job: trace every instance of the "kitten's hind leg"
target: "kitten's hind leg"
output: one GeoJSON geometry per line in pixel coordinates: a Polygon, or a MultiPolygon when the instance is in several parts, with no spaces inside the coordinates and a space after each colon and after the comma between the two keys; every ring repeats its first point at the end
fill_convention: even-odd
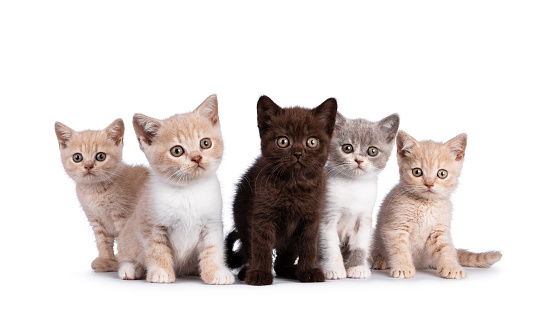
{"type": "Polygon", "coordinates": [[[347,277],[360,279],[369,277],[371,273],[367,260],[368,254],[368,249],[370,245],[371,229],[372,219],[370,215],[369,217],[361,217],[357,219],[354,229],[349,239],[349,253],[344,266],[347,268],[347,277]]]}
{"type": "Polygon", "coordinates": [[[94,219],[90,221],[94,233],[99,255],[91,264],[91,268],[96,272],[114,272],[118,270],[118,263],[114,254],[114,237],[108,234],[103,225],[97,220],[94,219]]]}
{"type": "Polygon", "coordinates": [[[126,280],[133,280],[142,278],[144,275],[144,270],[138,263],[130,262],[121,262],[119,266],[118,274],[121,279],[126,280]]]}

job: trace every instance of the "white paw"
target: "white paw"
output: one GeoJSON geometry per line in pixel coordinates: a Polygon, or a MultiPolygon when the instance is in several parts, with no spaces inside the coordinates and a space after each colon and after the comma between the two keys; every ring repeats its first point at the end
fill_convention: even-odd
{"type": "Polygon", "coordinates": [[[213,278],[211,282],[208,283],[211,285],[226,285],[233,284],[234,282],[234,277],[232,273],[227,269],[220,269],[214,273],[213,278]]]}
{"type": "Polygon", "coordinates": [[[344,267],[342,266],[324,270],[324,273],[326,277],[326,279],[334,280],[345,279],[347,275],[346,276],[346,271],[344,267]]]}
{"type": "Polygon", "coordinates": [[[171,273],[161,268],[155,268],[150,271],[148,271],[147,278],[146,278],[148,282],[155,283],[171,283],[175,282],[175,276],[173,272],[173,270],[171,273]]]}
{"type": "Polygon", "coordinates": [[[119,277],[124,280],[134,280],[139,278],[139,277],[136,273],[135,265],[132,263],[128,262],[124,262],[120,264],[120,266],[118,272],[119,277]]]}
{"type": "Polygon", "coordinates": [[[351,267],[347,269],[347,277],[352,278],[358,279],[362,279],[370,277],[371,273],[370,269],[366,266],[354,266],[356,267],[351,267]]]}

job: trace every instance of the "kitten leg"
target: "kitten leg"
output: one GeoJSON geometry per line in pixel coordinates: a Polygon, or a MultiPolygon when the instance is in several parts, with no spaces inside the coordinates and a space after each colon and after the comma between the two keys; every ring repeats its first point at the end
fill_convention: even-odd
{"type": "Polygon", "coordinates": [[[147,271],[146,281],[153,283],[171,283],[175,282],[175,274],[173,268],[173,260],[170,247],[169,247],[167,239],[167,232],[163,227],[155,226],[152,230],[147,238],[145,250],[147,271]]]}
{"type": "Polygon", "coordinates": [[[370,276],[371,272],[369,268],[367,260],[368,254],[368,250],[371,240],[371,228],[372,220],[371,216],[363,216],[358,218],[356,222],[355,227],[349,239],[349,256],[346,261],[347,277],[352,278],[367,278],[370,276]]]}
{"type": "Polygon", "coordinates": [[[232,284],[234,281],[234,277],[230,270],[226,266],[224,262],[223,235],[223,230],[221,221],[208,221],[205,225],[199,245],[199,258],[200,274],[201,278],[205,283],[213,285],[223,285],[232,284]]]}
{"type": "Polygon", "coordinates": [[[413,263],[408,240],[409,236],[408,225],[406,228],[390,229],[388,230],[384,229],[384,245],[389,255],[389,263],[391,267],[390,275],[395,278],[412,278],[415,274],[415,267],[413,263]]]}
{"type": "Polygon", "coordinates": [[[272,264],[272,250],[275,243],[275,229],[273,224],[267,222],[253,221],[251,232],[251,255],[250,264],[246,272],[245,282],[250,285],[269,285],[273,283],[272,264]]]}
{"type": "Polygon", "coordinates": [[[432,260],[436,263],[437,270],[441,277],[452,279],[461,279],[465,277],[465,272],[458,262],[457,253],[456,249],[454,248],[448,232],[448,227],[442,226],[431,232],[426,242],[426,248],[431,256],[432,260]]]}
{"type": "Polygon", "coordinates": [[[287,278],[296,278],[297,266],[294,264],[299,254],[290,247],[283,247],[277,250],[277,254],[274,265],[274,269],[277,276],[287,278]]]}
{"type": "Polygon", "coordinates": [[[134,280],[142,278],[144,274],[144,269],[138,264],[139,263],[126,261],[127,262],[121,262],[120,265],[118,272],[118,275],[121,279],[126,280],[134,280]]]}
{"type": "Polygon", "coordinates": [[[91,223],[95,237],[99,255],[91,264],[92,269],[96,272],[114,272],[118,270],[118,263],[115,257],[114,252],[114,237],[110,236],[107,232],[104,227],[100,222],[96,220],[92,220],[91,223]]]}
{"type": "Polygon", "coordinates": [[[320,227],[320,235],[319,239],[320,245],[320,251],[322,255],[321,264],[324,273],[327,279],[337,280],[346,278],[346,272],[340,247],[340,241],[337,229],[337,221],[334,219],[329,222],[323,222],[320,227]]]}
{"type": "Polygon", "coordinates": [[[300,224],[297,230],[299,237],[299,258],[297,272],[298,279],[302,282],[324,282],[326,278],[319,266],[317,262],[318,258],[318,239],[319,221],[313,221],[311,222],[307,222],[300,224]]]}

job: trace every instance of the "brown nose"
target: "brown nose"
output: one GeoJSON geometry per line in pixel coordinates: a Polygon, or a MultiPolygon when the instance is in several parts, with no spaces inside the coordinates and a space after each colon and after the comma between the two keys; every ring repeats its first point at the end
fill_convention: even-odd
{"type": "Polygon", "coordinates": [[[302,153],[300,152],[295,152],[293,155],[299,159],[302,155],[302,153]]]}
{"type": "Polygon", "coordinates": [[[199,164],[201,161],[202,160],[202,156],[198,155],[195,155],[191,160],[196,163],[199,164]]]}

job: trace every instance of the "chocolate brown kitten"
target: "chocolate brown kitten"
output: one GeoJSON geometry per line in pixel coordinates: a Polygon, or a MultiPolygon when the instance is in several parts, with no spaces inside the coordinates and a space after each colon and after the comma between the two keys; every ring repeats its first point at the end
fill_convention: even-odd
{"type": "Polygon", "coordinates": [[[98,257],[90,264],[96,272],[118,271],[118,265],[114,253],[114,241],[123,227],[128,217],[132,213],[138,197],[139,189],[143,186],[148,175],[148,170],[142,166],[131,166],[122,162],[122,155],[124,128],[124,124],[121,119],[117,119],[104,130],[89,130],[78,132],[59,122],[55,122],[55,129],[58,140],[63,166],[69,176],[75,181],[77,196],[93,229],[99,253],[98,257]]]}
{"type": "Polygon", "coordinates": [[[282,108],[277,105],[267,96],[261,96],[257,104],[259,133],[261,140],[261,155],[243,177],[238,185],[233,208],[235,228],[227,237],[226,242],[229,266],[233,268],[243,267],[237,277],[251,285],[268,285],[273,283],[272,264],[272,251],[276,248],[277,255],[274,267],[277,276],[296,278],[302,282],[323,282],[326,278],[317,264],[318,255],[317,246],[318,230],[326,194],[326,175],[324,169],[327,160],[331,138],[333,133],[337,108],[336,100],[331,98],[312,110],[298,107],[290,108],[282,108]],[[233,252],[233,246],[238,239],[242,243],[238,252],[233,252]],[[294,264],[298,257],[298,265],[294,264]]]}

